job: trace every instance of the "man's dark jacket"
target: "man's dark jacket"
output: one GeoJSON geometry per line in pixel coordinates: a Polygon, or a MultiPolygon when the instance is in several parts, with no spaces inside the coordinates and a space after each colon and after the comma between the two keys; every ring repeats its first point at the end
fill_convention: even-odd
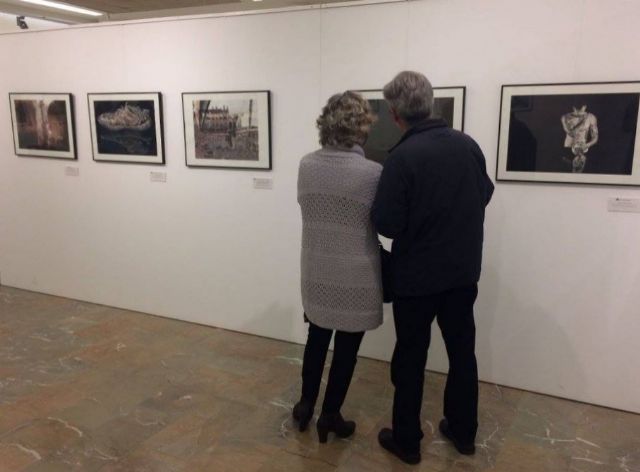
{"type": "Polygon", "coordinates": [[[372,218],[378,232],[393,240],[392,255],[392,274],[394,294],[401,297],[426,296],[454,288],[478,283],[481,269],[485,208],[491,198],[494,187],[486,172],[486,162],[481,150],[471,137],[447,127],[445,121],[430,119],[410,128],[391,152],[384,166],[372,211],[372,218]]]}

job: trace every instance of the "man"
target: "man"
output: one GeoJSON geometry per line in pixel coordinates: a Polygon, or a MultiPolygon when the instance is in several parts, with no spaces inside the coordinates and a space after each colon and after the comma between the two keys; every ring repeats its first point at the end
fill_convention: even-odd
{"type": "Polygon", "coordinates": [[[443,120],[431,117],[434,90],[427,78],[420,73],[404,71],[397,75],[383,90],[397,125],[405,132],[400,141],[392,150],[384,166],[372,211],[372,218],[379,233],[393,240],[392,255],[392,277],[395,296],[393,306],[397,340],[391,366],[391,377],[395,388],[392,429],[380,430],[379,443],[406,463],[420,463],[420,442],[423,437],[420,420],[425,369],[432,321],[437,318],[448,352],[450,367],[444,397],[444,418],[440,424],[440,430],[462,454],[473,454],[477,427],[478,383],[475,353],[475,328],[473,311],[481,265],[485,208],[491,198],[494,187],[487,175],[484,156],[475,141],[467,135],[449,128],[443,120]]]}
{"type": "Polygon", "coordinates": [[[572,173],[583,173],[586,163],[586,154],[593,145],[597,144],[599,137],[597,121],[596,116],[586,111],[586,104],[580,108],[573,107],[573,111],[565,114],[561,118],[561,122],[566,135],[564,146],[571,149],[574,157],[568,161],[572,163],[572,173]]]}

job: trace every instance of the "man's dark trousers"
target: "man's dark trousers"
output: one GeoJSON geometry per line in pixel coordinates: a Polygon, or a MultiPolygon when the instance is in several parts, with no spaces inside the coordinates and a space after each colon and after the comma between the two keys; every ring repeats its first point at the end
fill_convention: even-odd
{"type": "Polygon", "coordinates": [[[444,415],[453,434],[462,443],[473,443],[477,431],[478,389],[478,378],[475,351],[475,327],[473,307],[478,292],[477,284],[451,289],[437,294],[421,297],[396,298],[393,304],[394,318],[397,340],[391,367],[392,381],[395,387],[393,414],[393,433],[395,442],[407,452],[418,452],[423,435],[420,419],[427,354],[430,342],[432,322],[436,317],[445,342],[450,364],[444,399],[444,415]]]}

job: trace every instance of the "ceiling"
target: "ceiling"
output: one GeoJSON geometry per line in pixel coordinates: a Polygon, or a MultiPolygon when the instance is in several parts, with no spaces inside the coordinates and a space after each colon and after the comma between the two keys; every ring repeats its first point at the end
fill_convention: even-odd
{"type": "Polygon", "coordinates": [[[52,8],[33,5],[19,0],[0,0],[0,12],[15,15],[22,15],[33,18],[39,18],[71,24],[82,23],[139,19],[240,11],[313,5],[339,2],[345,0],[133,0],[129,1],[119,0],[70,0],[66,2],[75,6],[86,8],[105,13],[100,17],[92,17],[58,10],[52,8]]]}
{"type": "Polygon", "coordinates": [[[227,3],[239,3],[241,0],[211,0],[207,1],[199,0],[175,0],[171,1],[165,0],[135,0],[131,1],[113,0],[74,0],[72,4],[112,14],[123,13],[140,12],[169,9],[199,7],[227,3]]]}

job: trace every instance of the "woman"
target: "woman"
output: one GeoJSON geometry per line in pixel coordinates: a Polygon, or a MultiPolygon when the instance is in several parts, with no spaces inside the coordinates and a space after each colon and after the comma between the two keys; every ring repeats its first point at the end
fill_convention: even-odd
{"type": "Polygon", "coordinates": [[[377,328],[382,322],[382,296],[380,258],[377,235],[370,220],[370,212],[382,167],[378,164],[365,159],[362,147],[367,137],[373,118],[368,102],[356,93],[348,91],[330,98],[317,121],[322,148],[304,157],[300,164],[298,182],[298,201],[301,207],[303,224],[301,269],[302,279],[302,300],[309,329],[302,370],[302,397],[293,410],[294,419],[298,421],[300,431],[305,431],[312,417],[319,391],[328,348],[334,331],[336,332],[333,358],[321,414],[316,425],[321,443],[326,442],[329,431],[343,438],[351,436],[357,427],[353,421],[345,421],[340,412],[354,371],[359,347],[365,331],[377,328]]]}

